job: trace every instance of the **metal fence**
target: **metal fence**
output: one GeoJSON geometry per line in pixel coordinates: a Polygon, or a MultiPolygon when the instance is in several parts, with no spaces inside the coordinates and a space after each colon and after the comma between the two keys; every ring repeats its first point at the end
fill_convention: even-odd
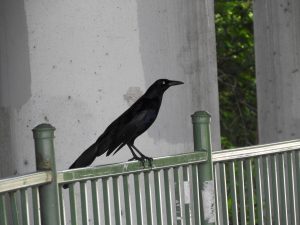
{"type": "Polygon", "coordinates": [[[219,171],[220,178],[215,180],[217,187],[217,210],[218,208],[217,218],[220,224],[226,225],[230,224],[239,225],[248,224],[271,225],[276,224],[289,225],[300,225],[300,204],[300,200],[300,140],[285,142],[263,145],[214,152],[212,156],[215,169],[215,177],[218,177],[217,171],[219,171]]]}
{"type": "Polygon", "coordinates": [[[210,133],[210,115],[205,112],[197,112],[192,116],[194,136],[194,152],[190,153],[154,159],[152,167],[144,167],[137,162],[130,162],[56,172],[53,142],[54,134],[54,128],[47,124],[40,125],[34,129],[35,146],[38,172],[33,174],[0,180],[0,225],[10,224],[19,225],[35,224],[50,225],[84,224],[105,225],[115,224],[180,225],[216,224],[223,225],[237,225],[256,224],[263,225],[284,224],[299,225],[300,183],[300,140],[211,152],[210,133]],[[64,183],[69,183],[69,189],[62,189],[64,183]]]}

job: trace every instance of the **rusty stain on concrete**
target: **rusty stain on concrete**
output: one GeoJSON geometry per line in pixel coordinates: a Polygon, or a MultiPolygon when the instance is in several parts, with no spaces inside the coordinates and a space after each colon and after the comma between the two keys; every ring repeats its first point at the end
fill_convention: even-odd
{"type": "Polygon", "coordinates": [[[126,93],[127,94],[123,95],[124,99],[128,104],[130,106],[140,97],[141,97],[143,93],[140,88],[141,87],[129,87],[129,88],[126,93]]]}

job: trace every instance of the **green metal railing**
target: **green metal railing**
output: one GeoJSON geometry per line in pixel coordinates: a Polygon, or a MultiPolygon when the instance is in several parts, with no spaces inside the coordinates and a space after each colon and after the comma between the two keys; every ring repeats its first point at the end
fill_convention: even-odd
{"type": "Polygon", "coordinates": [[[36,225],[40,224],[40,206],[38,185],[41,185],[49,183],[52,181],[52,176],[50,172],[38,172],[36,173],[18,177],[8,178],[0,180],[0,225],[12,224],[16,225],[21,224],[26,225],[31,224],[29,221],[30,217],[33,217],[34,223],[36,225]],[[29,210],[29,206],[31,206],[31,211],[32,215],[30,215],[29,210]],[[31,196],[30,200],[28,196],[31,196]],[[23,222],[21,223],[21,218],[23,222]]]}
{"type": "Polygon", "coordinates": [[[300,225],[299,217],[300,213],[300,197],[299,193],[300,189],[300,141],[297,140],[271,144],[214,152],[212,156],[215,168],[219,168],[220,178],[217,182],[220,182],[220,195],[217,194],[217,206],[218,210],[217,217],[219,224],[229,225],[248,224],[271,225],[275,224],[290,225],[300,225]]]}
{"type": "Polygon", "coordinates": [[[93,168],[89,168],[70,170],[59,172],[57,181],[60,185],[61,212],[62,216],[61,224],[66,224],[66,215],[71,218],[71,224],[103,224],[107,225],[114,224],[145,224],[150,225],[155,224],[159,225],[164,224],[201,224],[215,224],[214,203],[214,197],[213,185],[213,170],[211,160],[211,148],[209,128],[210,116],[205,112],[198,112],[192,116],[194,128],[195,152],[191,153],[164,157],[154,159],[152,166],[144,168],[137,162],[130,162],[101,166],[93,168]],[[200,190],[204,189],[211,198],[203,202],[200,190]],[[69,183],[69,190],[65,191],[61,188],[64,183],[69,183]],[[205,205],[209,204],[212,211],[207,211],[205,205]],[[91,205],[90,213],[86,205],[91,205]],[[203,211],[208,213],[199,213],[203,211]]]}
{"type": "Polygon", "coordinates": [[[192,115],[194,142],[194,152],[185,154],[163,157],[154,159],[152,167],[144,167],[137,162],[129,162],[93,167],[62,171],[56,172],[53,140],[54,136],[54,129],[51,125],[45,124],[39,125],[33,130],[34,134],[37,165],[37,173],[0,180],[0,225],[55,224],[61,225],[74,224],[115,225],[119,224],[176,225],[206,225],[210,224],[229,225],[237,225],[256,224],[263,225],[284,224],[299,225],[300,183],[300,140],[219,151],[211,153],[210,124],[210,115],[205,112],[197,112],[192,115]],[[62,189],[64,183],[69,183],[69,189],[62,189]]]}

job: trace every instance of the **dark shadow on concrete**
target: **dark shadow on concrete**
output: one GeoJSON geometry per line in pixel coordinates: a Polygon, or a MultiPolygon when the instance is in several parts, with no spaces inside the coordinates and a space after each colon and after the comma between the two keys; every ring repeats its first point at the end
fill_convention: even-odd
{"type": "Polygon", "coordinates": [[[28,40],[28,32],[24,5],[24,1],[12,0],[4,0],[0,2],[1,22],[0,26],[1,34],[0,50],[1,52],[1,72],[0,76],[1,80],[0,91],[1,89],[0,96],[1,94],[0,106],[19,108],[28,101],[31,95],[31,81],[30,66],[28,40]]]}
{"type": "Polygon", "coordinates": [[[11,151],[10,134],[10,122],[9,113],[6,108],[0,107],[0,157],[1,161],[0,166],[0,177],[4,177],[9,176],[14,174],[15,162],[13,159],[13,152],[11,151]]]}
{"type": "Polygon", "coordinates": [[[4,0],[0,2],[0,157],[2,161],[0,168],[0,176],[8,176],[17,173],[15,164],[17,160],[14,160],[15,150],[12,148],[10,126],[11,120],[10,115],[12,111],[20,109],[31,97],[31,80],[30,65],[28,41],[28,33],[25,10],[24,7],[24,1],[12,0],[4,0]]]}

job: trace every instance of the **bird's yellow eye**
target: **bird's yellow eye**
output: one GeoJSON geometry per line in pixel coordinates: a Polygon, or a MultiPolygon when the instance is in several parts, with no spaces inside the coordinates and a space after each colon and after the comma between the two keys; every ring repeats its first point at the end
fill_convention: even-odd
{"type": "Polygon", "coordinates": [[[166,83],[166,81],[162,81],[162,84],[165,85],[166,83]]]}

